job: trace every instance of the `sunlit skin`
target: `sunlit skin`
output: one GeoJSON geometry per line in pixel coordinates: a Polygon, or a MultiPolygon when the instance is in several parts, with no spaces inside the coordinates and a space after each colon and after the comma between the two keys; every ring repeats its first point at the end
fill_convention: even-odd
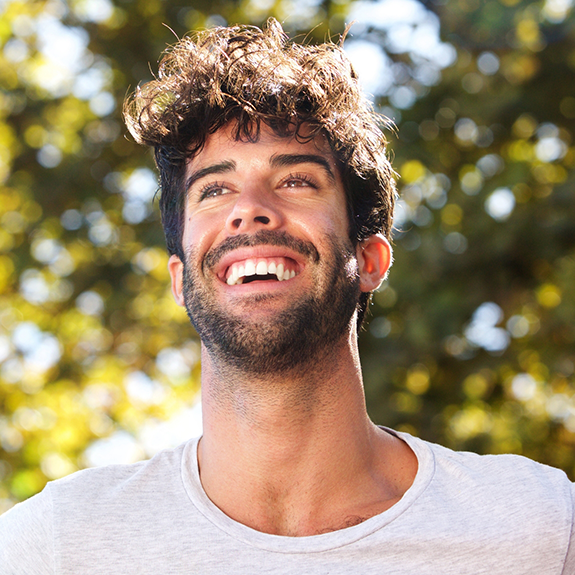
{"type": "MultiPolygon", "coordinates": [[[[412,482],[417,468],[416,458],[406,444],[373,425],[366,414],[357,344],[356,317],[352,317],[347,330],[331,350],[303,371],[287,371],[255,379],[215,358],[202,343],[202,388],[204,433],[199,446],[200,476],[207,495],[227,516],[260,531],[282,535],[306,536],[340,529],[360,522],[389,508],[398,501],[412,482]]],[[[348,220],[345,195],[337,165],[326,142],[320,137],[303,144],[292,138],[281,138],[265,128],[257,142],[234,141],[227,126],[209,137],[203,149],[187,166],[188,191],[183,238],[183,249],[193,246],[194,259],[190,263],[198,281],[227,312],[253,324],[255,329],[313,290],[321,290],[331,259],[329,237],[348,238],[348,220]],[[279,246],[242,247],[227,253],[212,266],[202,265],[205,255],[232,236],[254,234],[263,229],[280,231],[314,246],[318,260],[279,246]],[[275,258],[295,271],[295,277],[281,281],[256,281],[230,285],[227,280],[232,266],[250,259],[269,261],[275,258]]],[[[360,290],[373,291],[384,278],[392,259],[388,241],[376,234],[355,247],[360,290]]],[[[169,265],[174,298],[184,306],[182,261],[172,255],[169,265]]]]}
{"type": "MultiPolygon", "coordinates": [[[[212,169],[216,172],[194,180],[189,189],[186,207],[183,246],[194,246],[201,255],[231,235],[252,234],[261,229],[284,230],[297,237],[313,243],[320,252],[325,249],[326,235],[331,233],[339,237],[348,237],[348,223],[345,199],[339,174],[334,160],[324,144],[319,147],[315,140],[304,145],[291,138],[288,142],[265,132],[257,144],[230,141],[227,132],[219,132],[210,139],[201,153],[187,168],[188,179],[212,169]],[[253,147],[260,145],[268,151],[265,156],[254,154],[253,147]],[[230,147],[226,158],[222,157],[220,147],[230,147]],[[310,161],[299,161],[298,158],[310,157],[310,161]]],[[[251,312],[256,315],[273,313],[274,305],[285,305],[285,300],[312,283],[312,271],[302,257],[283,248],[259,246],[255,248],[244,248],[226,256],[212,275],[204,278],[231,312],[251,300],[250,295],[259,294],[278,295],[267,300],[269,305],[252,306],[251,312]],[[222,276],[227,266],[235,261],[250,258],[254,259],[274,256],[294,259],[298,275],[288,282],[254,282],[240,286],[228,286],[222,276]]],[[[175,296],[179,304],[183,305],[180,285],[175,286],[175,296]]],[[[173,258],[170,266],[179,272],[179,260],[173,258]]],[[[389,257],[383,249],[381,258],[389,257]]]]}

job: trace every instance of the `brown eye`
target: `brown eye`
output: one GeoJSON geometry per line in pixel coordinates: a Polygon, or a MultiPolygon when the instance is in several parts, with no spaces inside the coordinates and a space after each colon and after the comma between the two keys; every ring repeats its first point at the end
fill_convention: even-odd
{"type": "Polygon", "coordinates": [[[224,184],[215,182],[209,184],[202,189],[200,195],[200,201],[206,199],[215,197],[227,194],[232,191],[224,184]]]}
{"type": "Polygon", "coordinates": [[[296,175],[291,175],[282,182],[281,187],[288,188],[310,187],[315,188],[317,187],[313,181],[306,175],[302,174],[294,174],[296,175]]]}

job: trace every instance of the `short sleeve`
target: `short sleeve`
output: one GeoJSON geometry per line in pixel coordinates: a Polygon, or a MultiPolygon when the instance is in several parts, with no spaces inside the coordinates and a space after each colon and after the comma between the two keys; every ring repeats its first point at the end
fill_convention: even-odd
{"type": "Polygon", "coordinates": [[[49,485],[41,493],[15,506],[0,517],[0,571],[2,575],[51,575],[55,573],[54,562],[53,514],[52,503],[49,485]]]}
{"type": "Polygon", "coordinates": [[[571,532],[569,545],[565,561],[564,568],[561,575],[575,575],[575,483],[571,484],[572,506],[571,532]]]}

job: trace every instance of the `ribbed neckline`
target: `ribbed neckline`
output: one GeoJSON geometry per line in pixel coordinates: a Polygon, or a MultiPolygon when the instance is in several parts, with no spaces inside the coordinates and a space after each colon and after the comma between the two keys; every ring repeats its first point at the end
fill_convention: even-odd
{"type": "Polygon", "coordinates": [[[435,471],[435,463],[432,451],[425,442],[408,434],[382,428],[406,442],[416,455],[418,462],[418,470],[413,483],[400,500],[389,509],[357,525],[324,534],[300,537],[279,536],[260,532],[235,521],[222,512],[207,496],[200,482],[197,454],[198,438],[189,441],[183,450],[181,466],[182,480],[189,497],[201,514],[217,527],[232,537],[248,545],[273,552],[286,553],[310,553],[327,551],[351,544],[383,528],[400,516],[416,501],[429,485],[435,471]]]}

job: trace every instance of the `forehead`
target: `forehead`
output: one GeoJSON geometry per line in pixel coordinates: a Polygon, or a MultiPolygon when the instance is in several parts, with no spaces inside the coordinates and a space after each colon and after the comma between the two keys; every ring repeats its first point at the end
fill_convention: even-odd
{"type": "Polygon", "coordinates": [[[339,175],[339,166],[326,138],[323,133],[313,136],[310,131],[304,127],[300,130],[298,135],[279,135],[266,125],[262,124],[258,137],[253,140],[237,136],[237,127],[235,123],[230,123],[207,137],[204,145],[199,152],[186,162],[186,170],[188,174],[213,163],[224,161],[228,158],[238,157],[244,165],[253,165],[268,164],[271,157],[279,153],[290,154],[308,154],[322,157],[328,162],[334,173],[339,175]]]}

